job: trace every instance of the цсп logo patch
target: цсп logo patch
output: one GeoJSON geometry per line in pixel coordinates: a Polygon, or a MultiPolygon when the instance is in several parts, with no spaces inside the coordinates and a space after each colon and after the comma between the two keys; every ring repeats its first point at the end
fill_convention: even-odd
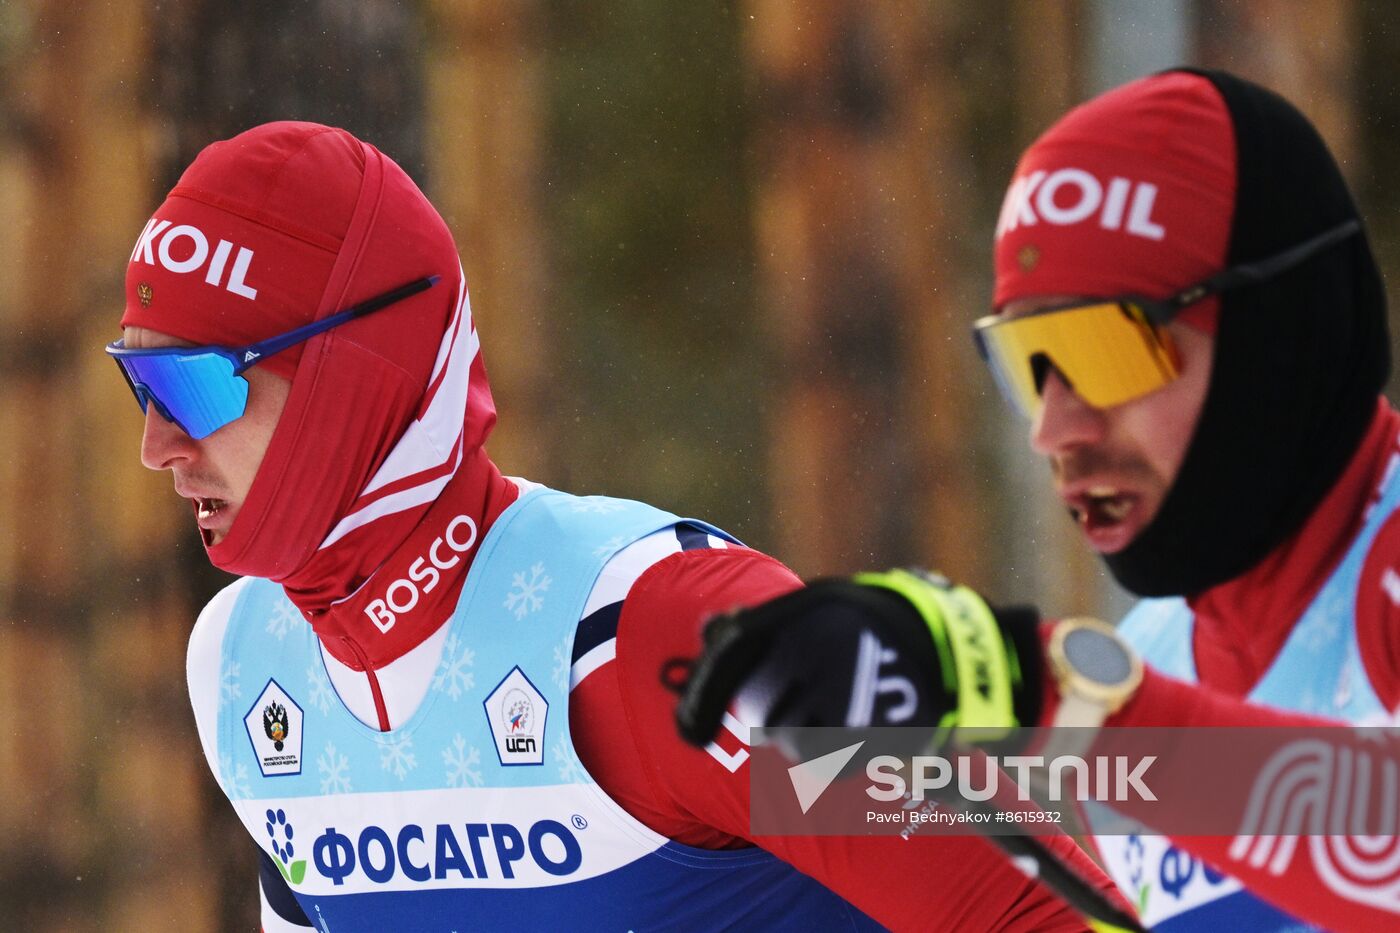
{"type": "Polygon", "coordinates": [[[484,701],[485,710],[502,766],[543,764],[544,736],[548,704],[543,696],[517,666],[513,668],[484,701]]]}

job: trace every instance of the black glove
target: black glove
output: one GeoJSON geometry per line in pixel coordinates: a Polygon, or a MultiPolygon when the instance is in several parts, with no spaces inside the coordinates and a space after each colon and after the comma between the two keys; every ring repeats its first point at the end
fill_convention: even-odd
{"type": "MultiPolygon", "coordinates": [[[[731,702],[748,725],[807,727],[915,726],[884,735],[877,743],[893,754],[916,752],[948,737],[947,730],[972,728],[978,745],[995,744],[1010,727],[1038,725],[1045,668],[1037,612],[1029,608],[992,610],[975,592],[929,574],[901,570],[822,581],[758,606],[717,617],[705,628],[703,654],[693,662],[677,658],[662,672],[663,680],[682,694],[675,716],[683,738],[701,747],[712,740],[731,702]]],[[[1090,919],[1094,929],[1140,931],[1143,927],[1074,867],[1037,839],[1027,835],[989,836],[1012,857],[1032,860],[1038,877],[1090,919]]],[[[831,751],[828,745],[805,747],[808,734],[799,729],[776,736],[779,747],[795,762],[831,751]]]]}
{"type": "Polygon", "coordinates": [[[681,683],[678,668],[665,672],[683,695],[675,716],[682,737],[701,747],[711,740],[731,702],[747,724],[769,726],[835,726],[1006,727],[1037,724],[1041,702],[1042,652],[1038,635],[1038,614],[1030,608],[992,610],[974,592],[927,573],[900,570],[820,581],[769,602],[715,618],[704,631],[704,649],[681,683]]]}

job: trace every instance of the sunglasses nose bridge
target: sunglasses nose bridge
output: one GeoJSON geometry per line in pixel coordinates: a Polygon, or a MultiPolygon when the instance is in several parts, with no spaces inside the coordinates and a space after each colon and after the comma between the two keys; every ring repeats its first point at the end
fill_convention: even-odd
{"type": "Polygon", "coordinates": [[[131,387],[132,391],[144,415],[147,412],[149,403],[155,399],[145,386],[132,382],[131,387]]]}
{"type": "Polygon", "coordinates": [[[130,386],[143,414],[147,414],[149,406],[154,406],[158,414],[165,420],[183,429],[178,420],[173,417],[163,402],[143,384],[130,379],[130,386]]]}
{"type": "Polygon", "coordinates": [[[1031,354],[1028,362],[1031,372],[1032,380],[1037,396],[1043,398],[1046,382],[1052,370],[1063,376],[1045,351],[1039,351],[1031,354]]]}

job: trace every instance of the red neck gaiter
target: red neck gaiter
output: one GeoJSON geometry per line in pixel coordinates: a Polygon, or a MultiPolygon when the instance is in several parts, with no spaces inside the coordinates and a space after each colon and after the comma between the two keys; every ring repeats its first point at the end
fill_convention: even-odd
{"type": "MultiPolygon", "coordinates": [[[[438,365],[422,395],[419,409],[392,449],[313,552],[295,571],[278,579],[338,660],[356,669],[381,667],[413,648],[450,616],[483,535],[516,494],[514,485],[504,480],[481,448],[480,438],[494,421],[494,409],[463,286],[458,311],[443,334],[438,365]]],[[[301,456],[294,445],[288,468],[308,471],[301,482],[315,485],[321,463],[301,456]]],[[[324,398],[329,406],[343,395],[337,391],[324,398]]],[[[276,514],[276,493],[266,514],[276,514]]],[[[211,550],[214,556],[228,541],[211,550]]],[[[278,447],[275,436],[269,455],[278,447]]]]}
{"type": "Polygon", "coordinates": [[[248,496],[226,538],[207,548],[212,562],[226,571],[279,581],[337,658],[355,668],[382,666],[416,645],[448,617],[477,546],[491,523],[516,494],[481,449],[496,417],[455,246],[442,219],[398,164],[341,129],[284,121],[258,127],[202,151],[142,233],[129,265],[123,326],[140,325],[190,341],[226,345],[262,340],[426,275],[441,275],[440,285],[391,307],[329,331],[260,365],[292,379],[290,394],[248,496]]]}

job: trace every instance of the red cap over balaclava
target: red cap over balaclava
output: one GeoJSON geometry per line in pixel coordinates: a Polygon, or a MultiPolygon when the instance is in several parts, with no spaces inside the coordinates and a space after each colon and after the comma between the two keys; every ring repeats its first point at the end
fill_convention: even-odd
{"type": "MultiPolygon", "coordinates": [[[[382,153],[342,130],[310,123],[280,122],[261,126],[203,149],[145,228],[129,261],[123,326],[138,325],[198,343],[237,345],[270,337],[427,275],[442,276],[439,286],[314,338],[258,365],[292,379],[291,393],[246,501],[226,537],[208,549],[212,563],[231,572],[278,580],[312,620],[391,560],[447,487],[481,486],[494,471],[480,448],[496,419],[455,246],[441,217],[402,169],[382,153]]],[[[396,650],[369,652],[379,658],[396,654],[396,650]]]]}
{"type": "MultiPolygon", "coordinates": [[[[994,306],[1029,297],[1113,297],[1131,295],[1162,299],[1224,268],[1235,198],[1235,149],[1232,124],[1220,94],[1207,78],[1182,71],[1140,79],[1100,96],[1068,113],[1026,150],[1016,170],[1001,211],[996,233],[994,306]]],[[[1213,333],[1217,301],[1212,299],[1190,309],[1182,319],[1213,333]]]]}
{"type": "MultiPolygon", "coordinates": [[[[350,228],[364,175],[364,145],[345,132],[305,124],[277,122],[205,148],[146,225],[133,251],[126,275],[126,306],[122,326],[139,325],[201,344],[244,345],[315,320],[328,282],[350,228]]],[[[290,380],[305,347],[297,345],[258,364],[290,380]]]]}

